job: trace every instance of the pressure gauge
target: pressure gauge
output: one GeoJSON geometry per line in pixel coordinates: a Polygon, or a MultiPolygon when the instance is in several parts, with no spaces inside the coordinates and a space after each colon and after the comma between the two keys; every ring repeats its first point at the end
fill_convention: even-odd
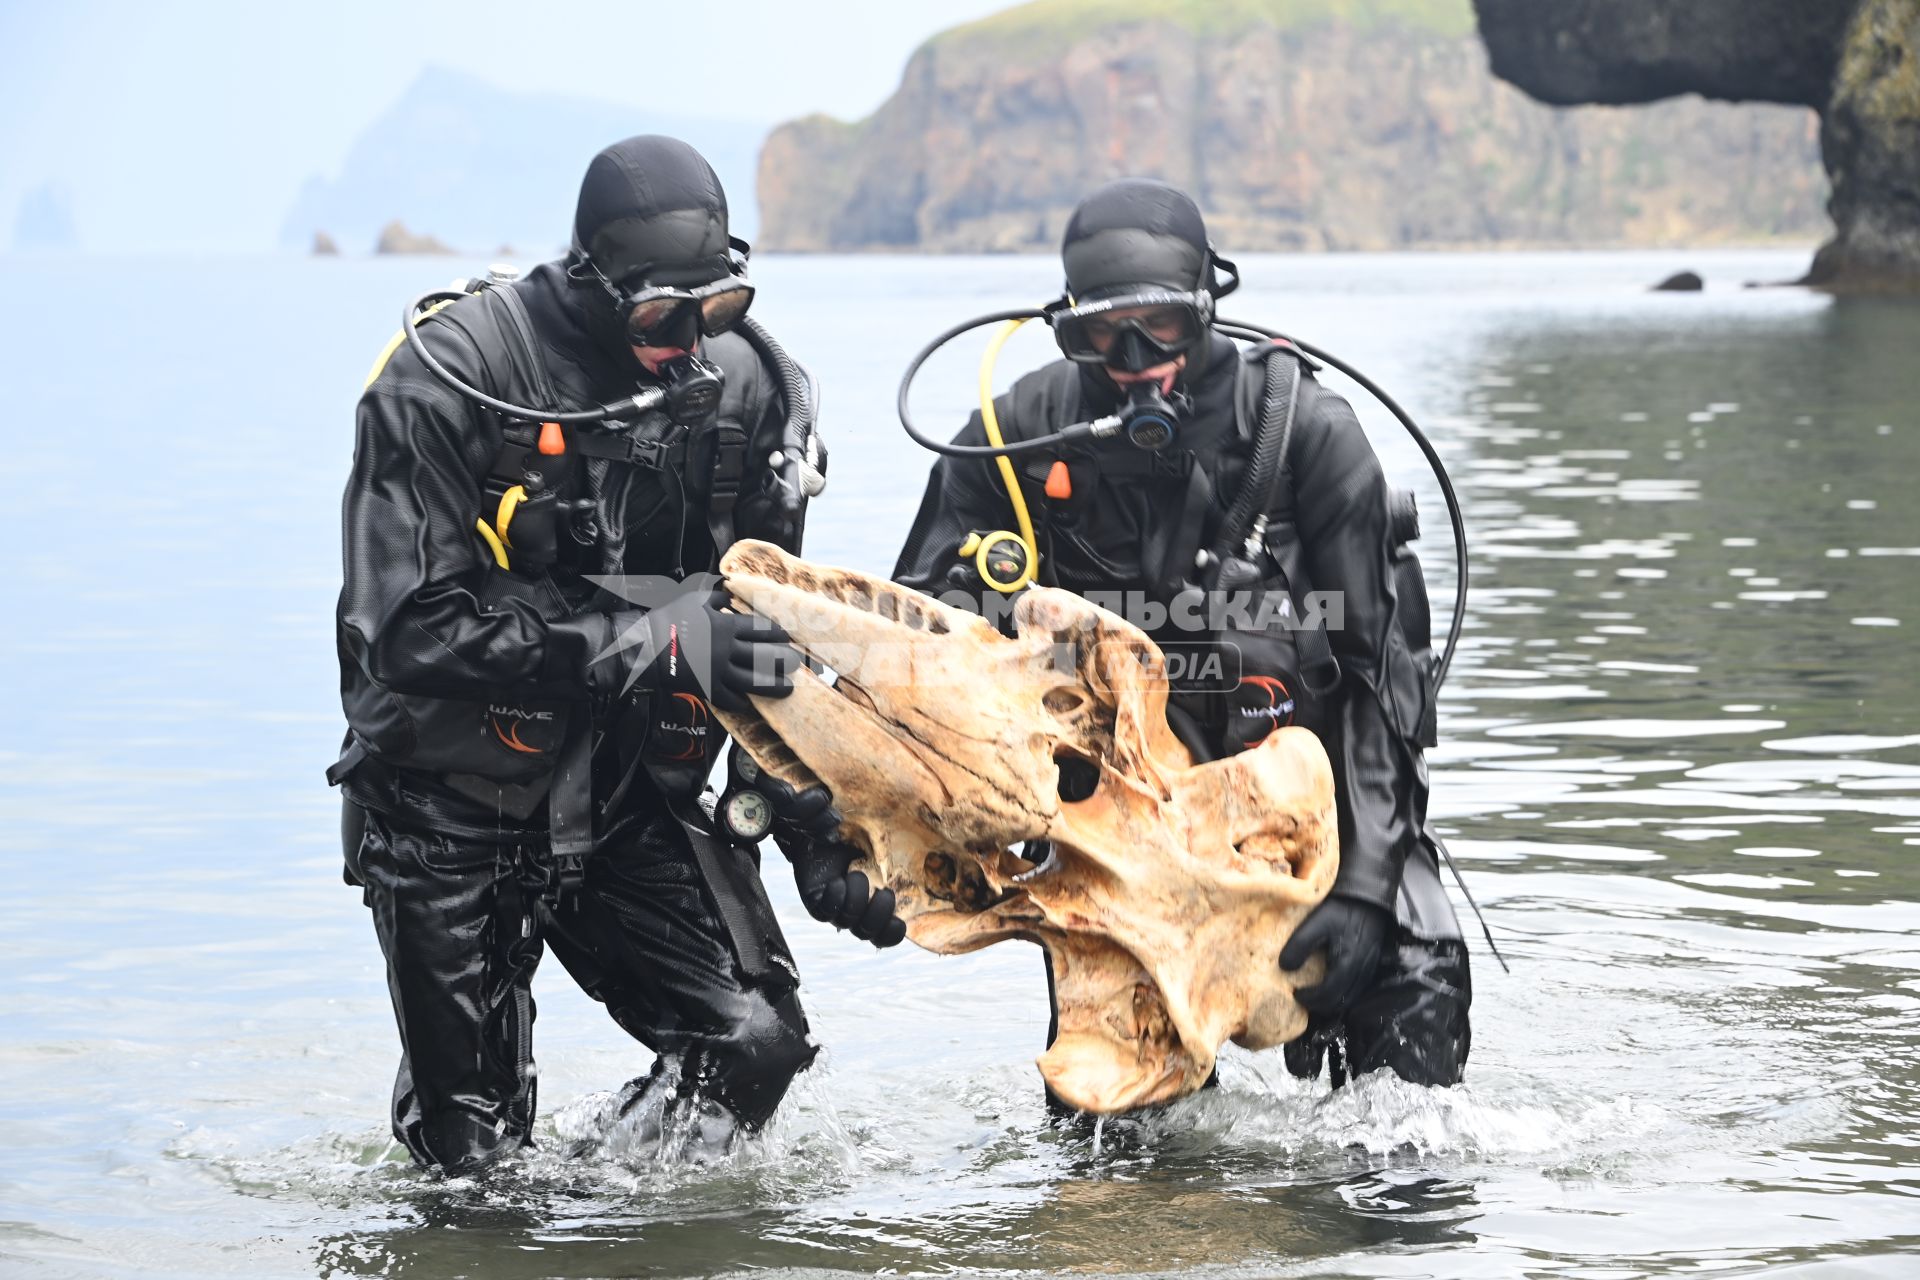
{"type": "Polygon", "coordinates": [[[741,786],[753,787],[758,784],[761,774],[760,767],[750,754],[739,743],[733,743],[729,755],[729,761],[734,777],[741,786]]]}
{"type": "Polygon", "coordinates": [[[1002,530],[986,533],[972,532],[959,548],[958,555],[964,560],[970,560],[982,581],[995,590],[1004,594],[1017,592],[1031,581],[1029,549],[1021,535],[1012,531],[1002,530]]]}
{"type": "Polygon", "coordinates": [[[755,790],[741,789],[730,792],[722,802],[721,819],[727,831],[734,839],[747,844],[757,843],[767,835],[773,824],[774,814],[772,806],[766,796],[755,790]]]}

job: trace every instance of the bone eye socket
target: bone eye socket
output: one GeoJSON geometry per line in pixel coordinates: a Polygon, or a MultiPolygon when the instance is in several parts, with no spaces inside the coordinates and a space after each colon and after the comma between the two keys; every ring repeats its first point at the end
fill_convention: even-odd
{"type": "Polygon", "coordinates": [[[1068,715],[1084,709],[1091,700],[1089,694],[1084,690],[1071,686],[1062,686],[1049,691],[1044,695],[1043,704],[1048,711],[1056,715],[1068,715]]]}
{"type": "Polygon", "coordinates": [[[1059,770],[1058,793],[1062,800],[1069,803],[1077,803],[1091,798],[1097,790],[1100,777],[1099,767],[1096,763],[1067,750],[1056,751],[1055,760],[1059,770]]]}

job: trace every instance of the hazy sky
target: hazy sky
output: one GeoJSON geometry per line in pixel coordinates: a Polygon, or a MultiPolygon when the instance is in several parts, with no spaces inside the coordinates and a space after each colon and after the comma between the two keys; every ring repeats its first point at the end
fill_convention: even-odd
{"type": "Polygon", "coordinates": [[[505,85],[766,124],[815,111],[858,118],[885,100],[914,46],[941,29],[1009,6],[1015,0],[686,0],[671,6],[642,0],[546,0],[538,5],[479,0],[349,0],[299,6],[249,0],[136,3],[125,0],[0,0],[0,251],[9,243],[22,194],[50,184],[66,196],[81,247],[99,252],[208,248],[268,249],[299,184],[314,173],[333,174],[352,141],[429,64],[454,67],[505,85]]]}

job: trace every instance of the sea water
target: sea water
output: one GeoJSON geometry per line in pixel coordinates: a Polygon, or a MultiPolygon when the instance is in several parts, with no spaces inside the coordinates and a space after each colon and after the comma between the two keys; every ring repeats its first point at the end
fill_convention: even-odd
{"type": "MultiPolygon", "coordinates": [[[[331,613],[338,582],[338,506],[359,383],[410,296],[482,264],[428,259],[9,260],[0,334],[9,467],[0,517],[7,552],[0,927],[0,1272],[8,1276],[654,1276],[766,1271],[1622,1277],[1712,1272],[1895,1277],[1920,1272],[1920,907],[1920,696],[1911,661],[1920,617],[1920,306],[1740,286],[1795,275],[1804,252],[1253,257],[1229,312],[1294,330],[1376,376],[1427,424],[1462,491],[1475,590],[1432,761],[1434,809],[1514,971],[1475,951],[1474,1049],[1464,1087],[1429,1091],[1374,1077],[1337,1092],[1287,1076],[1277,1054],[1225,1053],[1220,1087],[1146,1118],[1054,1123],[1033,1066],[1047,1023],[1038,954],[1018,943],[958,958],[871,949],[806,918],[776,857],[768,866],[822,1054],[762,1138],[701,1159],[611,1129],[605,1095],[649,1062],[550,962],[537,979],[542,1147],[517,1167],[480,1181],[416,1173],[388,1137],[385,1115],[397,1049],[376,941],[356,892],[340,884],[337,799],[320,778],[340,740],[331,613]],[[1645,286],[1683,267],[1706,276],[1703,295],[1648,294],[1645,286]]],[[[967,315],[1051,298],[1059,272],[1046,258],[756,259],[757,312],[823,380],[832,480],[808,525],[813,557],[885,572],[912,518],[930,461],[901,436],[891,410],[896,378],[921,341],[967,315]]],[[[1451,544],[1434,484],[1390,418],[1356,400],[1392,478],[1419,491],[1438,623],[1452,599],[1451,544]]],[[[914,406],[927,424],[956,429],[973,396],[975,347],[932,363],[914,406]]],[[[1009,347],[1002,381],[1049,354],[1038,332],[1009,347]]]]}

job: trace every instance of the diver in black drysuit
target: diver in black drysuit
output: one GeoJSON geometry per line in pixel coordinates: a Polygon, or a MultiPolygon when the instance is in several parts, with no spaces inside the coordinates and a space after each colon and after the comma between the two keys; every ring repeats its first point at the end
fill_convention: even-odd
{"type": "MultiPolygon", "coordinates": [[[[745,284],[727,234],[725,195],[707,162],[683,142],[642,136],[603,150],[582,182],[572,255],[461,299],[418,324],[419,339],[459,381],[519,405],[587,410],[672,381],[701,356],[725,378],[716,415],[688,426],[657,410],[631,423],[645,457],[584,456],[609,430],[518,427],[452,389],[405,343],[376,372],[358,406],[355,457],[344,500],[344,576],[337,630],[349,743],[328,778],[343,786],[347,879],[362,886],[384,954],[403,1051],[392,1102],[393,1132],[422,1165],[470,1171],[528,1143],[535,1110],[530,983],[545,946],[630,1035],[662,1055],[653,1077],[711,1133],[762,1125],[815,1053],[796,994],[797,972],[758,878],[758,854],[720,837],[697,799],[722,735],[709,706],[744,707],[746,693],[784,696],[797,658],[780,630],[731,612],[702,580],[734,537],[765,537],[797,551],[804,503],[771,472],[790,406],[760,354],[683,290],[745,284]],[[599,590],[589,575],[652,575],[638,591],[599,590]],[[639,319],[649,289],[662,320],[649,330],[639,319]],[[586,841],[592,852],[570,862],[553,852],[586,841]],[[524,501],[505,514],[507,480],[520,487],[524,501]],[[497,552],[475,522],[496,526],[497,552]]],[[[628,1086],[629,1106],[649,1090],[646,1078],[628,1086]]]]}
{"type": "MultiPolygon", "coordinates": [[[[1330,896],[1307,917],[1279,957],[1289,970],[1325,949],[1326,978],[1297,994],[1310,1015],[1309,1033],[1286,1048],[1290,1071],[1315,1077],[1332,1048],[1333,1081],[1385,1067],[1418,1084],[1458,1083],[1468,1054],[1470,983],[1467,949],[1438,877],[1435,846],[1425,830],[1428,784],[1422,748],[1434,740],[1429,619],[1424,583],[1393,512],[1385,476],[1350,406],[1302,368],[1288,443],[1244,596],[1254,607],[1206,615],[1216,631],[1181,631],[1170,614],[1153,636],[1170,654],[1187,657],[1188,679],[1174,671],[1171,722],[1201,760],[1241,751],[1279,724],[1300,723],[1319,733],[1334,769],[1340,836],[1340,868],[1330,896]],[[1345,614],[1318,634],[1272,625],[1271,593],[1288,593],[1288,612],[1304,620],[1308,592],[1341,592],[1345,614]],[[1225,688],[1196,657],[1228,648],[1225,688]]],[[[1140,600],[1166,608],[1192,574],[1195,547],[1208,548],[1249,467],[1269,351],[1247,350],[1210,327],[1211,298],[1221,291],[1199,209],[1181,192],[1158,182],[1122,180],[1094,192],[1075,210],[1062,245],[1069,303],[1199,298],[1191,335],[1164,390],[1182,408],[1172,443],[1153,453],[1117,438],[1018,455],[1013,461],[1036,525],[1040,582],[1082,594],[1140,592],[1140,600]]],[[[961,550],[973,534],[1015,528],[1013,506],[992,458],[943,456],[936,465],[893,577],[928,594],[992,600],[961,550]]],[[[1179,341],[1148,304],[1140,331],[1106,322],[1119,335],[1098,364],[1063,359],[1021,378],[994,406],[1006,441],[1030,439],[1123,410],[1124,350],[1138,336],[1179,341]]],[[[1166,351],[1149,343],[1131,361],[1133,374],[1164,370],[1166,351]]],[[[986,443],[978,411],[954,443],[986,443]]]]}

